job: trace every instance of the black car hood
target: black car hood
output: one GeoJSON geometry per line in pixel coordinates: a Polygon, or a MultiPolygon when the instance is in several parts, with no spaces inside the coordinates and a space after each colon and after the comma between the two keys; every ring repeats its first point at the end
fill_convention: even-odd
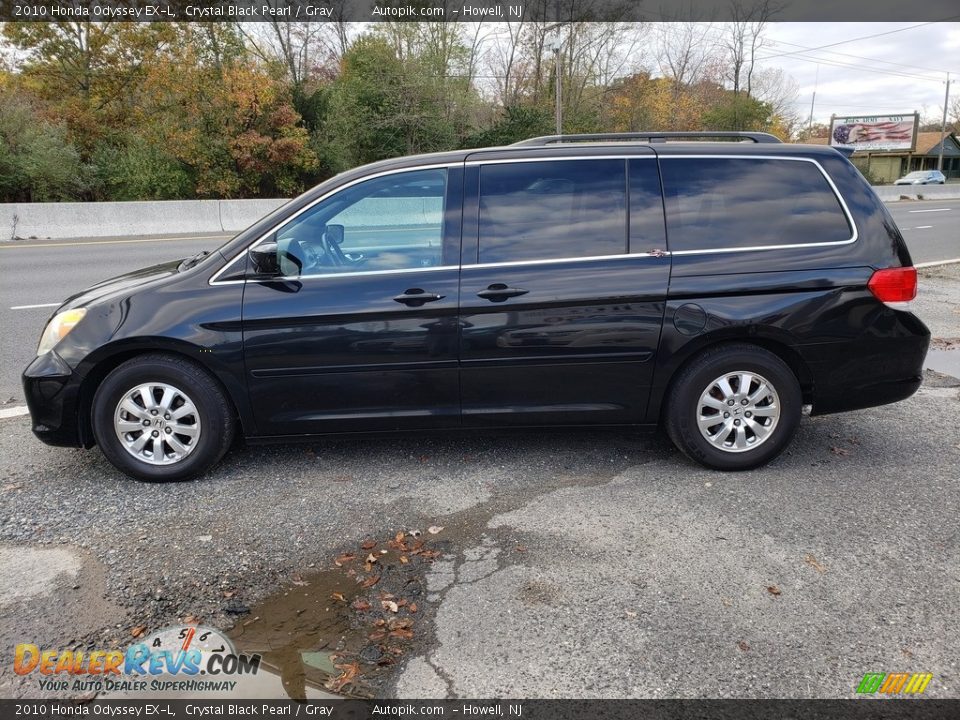
{"type": "Polygon", "coordinates": [[[85,307],[95,303],[106,301],[128,294],[132,290],[178,274],[178,267],[183,260],[175,260],[140,269],[102,281],[70,297],[58,308],[56,312],[76,307],[85,307]]]}

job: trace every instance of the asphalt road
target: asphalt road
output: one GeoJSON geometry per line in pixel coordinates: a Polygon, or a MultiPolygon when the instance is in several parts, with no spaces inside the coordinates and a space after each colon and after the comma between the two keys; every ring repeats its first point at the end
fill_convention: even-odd
{"type": "MultiPolygon", "coordinates": [[[[13,399],[15,403],[22,403],[19,374],[32,358],[43,325],[57,304],[70,295],[106,278],[162,261],[189,256],[201,250],[215,248],[226,240],[227,236],[183,236],[163,238],[109,238],[55,241],[34,240],[0,243],[0,326],[4,331],[4,341],[0,346],[0,404],[13,399]]],[[[945,201],[921,201],[892,203],[888,206],[905,236],[915,263],[919,263],[960,258],[960,200],[945,201]]]]}

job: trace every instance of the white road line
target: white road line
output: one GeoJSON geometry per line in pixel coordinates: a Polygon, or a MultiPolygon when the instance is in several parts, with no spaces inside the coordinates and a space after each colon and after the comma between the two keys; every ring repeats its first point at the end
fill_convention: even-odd
{"type": "Polygon", "coordinates": [[[932,225],[928,225],[924,226],[917,226],[913,229],[929,229],[933,227],[932,225]]]}
{"type": "Polygon", "coordinates": [[[56,303],[35,304],[31,305],[11,306],[10,309],[13,310],[22,310],[31,309],[52,307],[56,307],[62,304],[62,302],[54,302],[56,303]]]}
{"type": "Polygon", "coordinates": [[[226,235],[218,236],[201,236],[158,238],[151,238],[120,240],[108,240],[73,242],[52,243],[8,244],[0,244],[0,250],[5,249],[21,249],[55,247],[61,247],[95,245],[129,244],[193,240],[220,240],[229,238],[234,236],[226,235]]]}
{"type": "Polygon", "coordinates": [[[910,213],[922,213],[937,212],[948,211],[953,210],[950,208],[942,208],[938,209],[931,209],[913,210],[907,211],[910,213]]]}
{"type": "Polygon", "coordinates": [[[29,414],[29,410],[27,406],[16,406],[10,408],[0,409],[0,419],[21,416],[29,414]]]}

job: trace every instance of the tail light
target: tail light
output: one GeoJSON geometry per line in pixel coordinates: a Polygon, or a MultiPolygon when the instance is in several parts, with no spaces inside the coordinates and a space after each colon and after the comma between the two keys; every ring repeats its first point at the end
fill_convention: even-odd
{"type": "Polygon", "coordinates": [[[883,269],[875,271],[868,282],[868,288],[878,300],[893,307],[907,303],[915,298],[917,290],[917,276],[916,269],[913,266],[883,269]]]}

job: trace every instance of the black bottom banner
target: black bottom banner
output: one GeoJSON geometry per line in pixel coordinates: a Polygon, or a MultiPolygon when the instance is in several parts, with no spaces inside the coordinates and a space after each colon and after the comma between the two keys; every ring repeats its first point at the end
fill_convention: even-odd
{"type": "Polygon", "coordinates": [[[0,718],[134,718],[228,720],[239,718],[326,718],[357,720],[444,718],[475,720],[479,718],[553,720],[582,719],[595,720],[701,720],[725,719],[793,720],[845,718],[879,720],[960,718],[960,700],[866,699],[850,700],[471,700],[383,700],[284,701],[266,700],[146,700],[81,702],[49,700],[0,700],[0,718]]]}

